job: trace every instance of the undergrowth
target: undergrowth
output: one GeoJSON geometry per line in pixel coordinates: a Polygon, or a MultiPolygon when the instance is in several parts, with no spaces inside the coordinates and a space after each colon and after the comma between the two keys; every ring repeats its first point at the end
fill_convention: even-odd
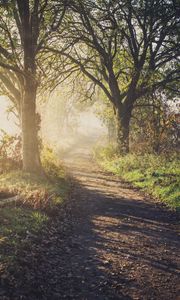
{"type": "Polygon", "coordinates": [[[116,153],[115,148],[110,146],[105,148],[99,148],[95,150],[95,156],[100,165],[107,170],[119,176],[126,181],[131,182],[134,186],[142,189],[153,196],[164,202],[168,206],[176,210],[180,210],[180,164],[178,157],[174,154],[166,156],[167,155],[143,154],[145,155],[130,154],[121,157],[116,153]]]}
{"type": "Polygon", "coordinates": [[[31,240],[30,237],[36,236],[40,237],[42,230],[58,212],[58,207],[62,205],[68,194],[69,186],[64,169],[60,163],[54,155],[52,150],[47,148],[43,150],[42,157],[42,162],[45,174],[41,176],[34,175],[17,170],[2,173],[0,176],[0,264],[9,264],[16,261],[16,255],[22,247],[26,246],[30,247],[31,240]]]}

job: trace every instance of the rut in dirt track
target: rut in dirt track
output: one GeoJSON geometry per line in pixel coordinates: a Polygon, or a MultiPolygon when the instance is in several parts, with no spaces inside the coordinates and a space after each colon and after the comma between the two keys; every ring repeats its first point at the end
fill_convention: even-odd
{"type": "Polygon", "coordinates": [[[34,257],[29,258],[29,265],[23,265],[20,275],[21,284],[12,292],[10,297],[5,299],[52,300],[70,299],[87,300],[129,299],[136,300],[178,300],[178,285],[180,272],[178,267],[180,262],[178,254],[179,243],[176,231],[176,215],[161,207],[152,200],[144,196],[121,181],[116,177],[102,171],[85,152],[80,154],[76,153],[71,160],[65,159],[65,163],[73,177],[70,204],[70,209],[65,219],[70,227],[66,232],[62,234],[60,222],[65,222],[59,219],[53,228],[43,240],[41,245],[37,245],[34,250],[34,257]]]}

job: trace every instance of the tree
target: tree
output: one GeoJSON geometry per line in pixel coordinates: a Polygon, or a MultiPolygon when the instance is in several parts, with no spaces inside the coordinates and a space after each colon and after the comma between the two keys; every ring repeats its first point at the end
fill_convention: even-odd
{"type": "Polygon", "coordinates": [[[91,0],[72,0],[69,4],[69,10],[63,22],[65,26],[56,32],[56,36],[62,43],[55,42],[52,47],[46,48],[61,57],[64,57],[64,65],[67,66],[67,72],[71,62],[71,67],[70,71],[73,72],[73,68],[77,73],[77,68],[93,83],[101,88],[113,106],[116,115],[117,123],[117,137],[120,152],[125,153],[129,151],[129,137],[130,123],[134,106],[137,100],[145,95],[158,89],[163,89],[166,85],[179,79],[177,62],[178,56],[178,22],[177,7],[174,6],[173,1],[161,0],[140,0],[136,1],[132,0],[101,0],[97,1],[91,0]]]}
{"type": "Polygon", "coordinates": [[[38,131],[38,123],[36,111],[36,104],[37,94],[43,84],[43,80],[46,79],[47,74],[51,77],[52,73],[51,56],[47,53],[42,52],[43,46],[50,41],[52,34],[60,25],[64,15],[66,6],[63,1],[33,0],[12,0],[0,5],[0,80],[8,95],[16,107],[21,122],[23,151],[23,167],[24,171],[33,172],[41,172],[41,165],[39,155],[37,131],[38,131]]]}

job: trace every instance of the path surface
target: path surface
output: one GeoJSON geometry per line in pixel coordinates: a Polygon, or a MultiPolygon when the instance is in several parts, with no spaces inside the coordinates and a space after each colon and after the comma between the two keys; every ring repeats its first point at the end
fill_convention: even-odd
{"type": "Polygon", "coordinates": [[[178,285],[180,278],[180,264],[180,257],[178,253],[178,237],[175,224],[177,220],[173,214],[164,209],[157,206],[153,200],[149,199],[116,178],[115,176],[102,172],[89,157],[88,152],[84,151],[84,156],[81,152],[65,163],[69,165],[74,177],[78,183],[74,188],[73,197],[79,204],[79,218],[76,231],[73,238],[72,250],[73,256],[71,260],[73,277],[77,279],[72,281],[72,293],[75,299],[145,299],[153,300],[178,299],[178,285]]]}
{"type": "Polygon", "coordinates": [[[44,241],[34,249],[34,258],[29,258],[29,265],[23,265],[24,271],[21,285],[17,287],[16,292],[11,294],[12,299],[22,299],[41,300],[45,299],[54,300],[58,299],[99,300],[113,299],[154,300],[178,300],[178,287],[180,271],[177,267],[180,263],[178,249],[179,244],[176,229],[176,216],[155,204],[155,203],[127,185],[119,181],[116,177],[101,171],[84,150],[84,154],[76,152],[71,159],[66,159],[65,162],[74,178],[72,184],[71,204],[66,216],[67,227],[63,233],[61,227],[64,223],[55,224],[44,241]]]}

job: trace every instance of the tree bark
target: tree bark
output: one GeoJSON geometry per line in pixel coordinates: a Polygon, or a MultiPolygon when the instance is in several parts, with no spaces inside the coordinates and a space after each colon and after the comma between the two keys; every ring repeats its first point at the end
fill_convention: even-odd
{"type": "Polygon", "coordinates": [[[36,89],[37,91],[36,85],[29,80],[29,83],[28,80],[27,80],[24,92],[24,96],[22,106],[22,134],[23,156],[23,171],[33,173],[42,173],[42,171],[39,152],[38,141],[38,132],[36,118],[36,89]]]}
{"type": "Polygon", "coordinates": [[[131,115],[131,111],[125,111],[125,110],[121,108],[120,110],[119,107],[116,111],[116,122],[117,138],[118,152],[122,155],[129,153],[129,141],[130,125],[131,115]]]}

